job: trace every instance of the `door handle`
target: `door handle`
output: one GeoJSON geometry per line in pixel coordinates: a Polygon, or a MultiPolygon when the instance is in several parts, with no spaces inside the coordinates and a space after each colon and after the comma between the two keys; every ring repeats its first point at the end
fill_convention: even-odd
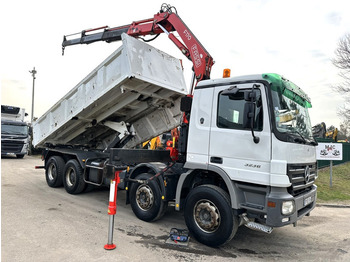
{"type": "Polygon", "coordinates": [[[223,164],[223,159],[220,157],[211,157],[210,160],[211,163],[222,164],[223,164]]]}

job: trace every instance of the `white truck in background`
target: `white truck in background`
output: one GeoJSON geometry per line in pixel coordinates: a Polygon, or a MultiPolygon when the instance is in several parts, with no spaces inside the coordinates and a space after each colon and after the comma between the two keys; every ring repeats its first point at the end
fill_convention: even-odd
{"type": "Polygon", "coordinates": [[[1,156],[10,155],[16,155],[17,158],[22,158],[28,153],[29,147],[29,129],[28,125],[25,121],[25,116],[27,116],[24,108],[16,107],[15,106],[1,105],[1,156]]]}
{"type": "Polygon", "coordinates": [[[67,46],[98,41],[123,41],[123,45],[104,61],[47,112],[33,124],[33,145],[44,148],[43,157],[47,184],[52,187],[64,186],[68,194],[82,193],[90,183],[97,186],[109,183],[116,170],[125,170],[121,175],[122,182],[119,188],[127,190],[127,200],[136,216],[145,221],[153,221],[162,217],[168,206],[174,206],[177,211],[183,210],[187,227],[193,236],[200,242],[210,246],[221,246],[233,238],[239,226],[244,225],[252,229],[270,233],[273,228],[293,224],[313,210],[316,203],[316,185],[317,171],[315,151],[316,142],[313,138],[308,110],[311,106],[309,97],[296,85],[277,74],[261,74],[211,80],[210,75],[213,59],[178,16],[172,7],[163,4],[161,11],[152,18],[116,28],[98,28],[101,32],[83,31],[80,37],[69,40],[64,36],[63,48],[67,46]],[[189,94],[185,85],[181,61],[134,38],[166,32],[175,45],[193,62],[194,76],[189,94]],[[149,150],[137,149],[138,144],[172,129],[176,131],[166,150],[149,150]],[[170,31],[178,31],[183,43],[173,36],[170,31]]]}

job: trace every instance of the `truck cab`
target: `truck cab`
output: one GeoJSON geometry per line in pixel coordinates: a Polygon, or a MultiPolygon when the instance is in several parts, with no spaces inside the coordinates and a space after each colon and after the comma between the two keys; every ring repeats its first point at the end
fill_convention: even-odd
{"type": "Polygon", "coordinates": [[[312,130],[308,110],[311,106],[310,100],[300,88],[291,82],[276,74],[264,74],[214,80],[201,81],[196,88],[193,97],[188,136],[188,143],[185,167],[193,170],[202,169],[219,175],[224,182],[229,194],[232,208],[238,212],[245,212],[248,218],[254,218],[262,224],[271,227],[277,227],[293,223],[303,216],[308,214],[315,207],[316,199],[316,188],[314,184],[317,174],[315,151],[316,142],[312,136],[312,130]]]}
{"type": "Polygon", "coordinates": [[[16,155],[17,158],[23,158],[28,152],[29,144],[28,124],[24,120],[26,115],[25,110],[18,107],[9,106],[1,105],[1,155],[16,155]]]}

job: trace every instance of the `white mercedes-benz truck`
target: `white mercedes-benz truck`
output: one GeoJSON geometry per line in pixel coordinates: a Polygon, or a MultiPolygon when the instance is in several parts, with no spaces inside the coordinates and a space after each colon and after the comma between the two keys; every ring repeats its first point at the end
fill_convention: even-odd
{"type": "Polygon", "coordinates": [[[103,62],[46,113],[33,124],[35,146],[44,148],[43,157],[47,184],[52,187],[64,186],[68,193],[75,194],[83,192],[89,184],[96,185],[108,184],[117,171],[122,170],[119,188],[127,190],[127,200],[136,216],[145,221],[153,221],[162,217],[168,206],[173,206],[176,211],[183,211],[186,224],[191,234],[200,242],[210,246],[220,246],[231,240],[240,226],[244,225],[252,229],[270,233],[273,228],[297,223],[302,217],[310,215],[316,204],[316,187],[317,169],[315,150],[316,142],[313,137],[308,110],[311,106],[310,99],[301,88],[279,75],[270,73],[215,79],[209,79],[213,59],[170,7],[156,14],[154,18],[118,28],[104,28],[101,33],[88,34],[85,30],[78,39],[64,40],[63,46],[104,40],[108,42],[122,39],[123,45],[103,62]],[[186,88],[181,61],[132,37],[135,32],[139,35],[167,32],[169,37],[193,63],[196,86],[190,91],[186,88]],[[165,150],[148,150],[136,148],[143,142],[171,129],[173,136],[165,150]],[[176,30],[185,43],[181,45],[172,38],[169,31],[176,30]]]}

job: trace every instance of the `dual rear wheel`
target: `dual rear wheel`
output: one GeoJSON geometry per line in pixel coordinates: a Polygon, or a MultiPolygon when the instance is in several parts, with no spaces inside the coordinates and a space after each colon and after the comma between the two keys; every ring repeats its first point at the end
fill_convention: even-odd
{"type": "Polygon", "coordinates": [[[73,159],[69,160],[66,164],[62,157],[58,156],[53,156],[49,158],[46,164],[45,173],[47,184],[51,187],[59,187],[63,185],[68,193],[73,194],[78,194],[84,191],[87,186],[83,178],[83,170],[77,160],[73,159]]]}

